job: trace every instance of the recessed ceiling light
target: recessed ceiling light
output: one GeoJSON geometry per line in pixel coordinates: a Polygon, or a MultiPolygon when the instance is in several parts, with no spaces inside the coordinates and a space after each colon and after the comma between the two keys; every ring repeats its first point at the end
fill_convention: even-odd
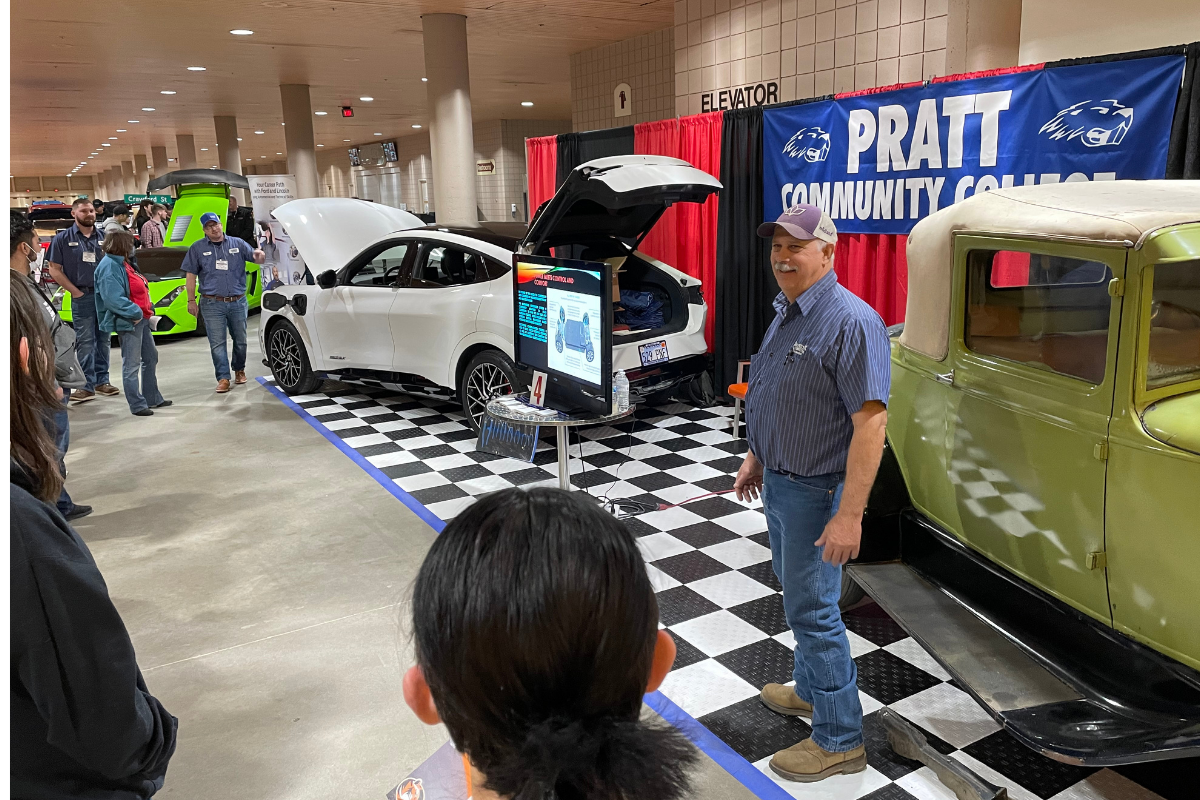
{"type": "Polygon", "coordinates": [[[87,158],[92,159],[96,156],[90,156],[87,158]]]}
{"type": "Polygon", "coordinates": [[[259,157],[263,159],[264,159],[267,157],[264,155],[262,156],[259,157]]]}
{"type": "Polygon", "coordinates": [[[423,82],[427,82],[428,80],[428,78],[426,77],[422,77],[421,80],[423,82]]]}
{"type": "Polygon", "coordinates": [[[202,66],[190,66],[186,68],[189,71],[204,71],[207,69],[202,66]]]}
{"type": "Polygon", "coordinates": [[[316,110],[315,115],[319,116],[323,116],[327,115],[327,111],[317,111],[316,110]]]}
{"type": "Polygon", "coordinates": [[[121,132],[127,132],[126,129],[116,129],[116,132],[120,133],[121,132]]]}
{"type": "Polygon", "coordinates": [[[284,155],[280,152],[277,152],[276,155],[284,155]]]}
{"type": "Polygon", "coordinates": [[[237,141],[242,141],[242,139],[241,137],[237,137],[237,141]]]}
{"type": "Polygon", "coordinates": [[[156,110],[155,108],[151,107],[144,107],[140,110],[148,112],[152,112],[156,110]]]}
{"type": "Polygon", "coordinates": [[[374,136],[382,136],[382,133],[378,132],[373,133],[374,136]]]}
{"type": "Polygon", "coordinates": [[[411,127],[415,129],[420,129],[422,126],[419,124],[413,124],[411,127]]]}
{"type": "Polygon", "coordinates": [[[103,143],[102,146],[103,147],[111,147],[111,144],[107,143],[103,143]]]}
{"type": "Polygon", "coordinates": [[[264,131],[258,130],[260,131],[255,131],[253,132],[257,135],[261,135],[265,134],[265,131],[264,131]]]}
{"type": "Polygon", "coordinates": [[[350,142],[351,140],[349,139],[345,139],[342,141],[346,142],[350,142]]]}
{"type": "Polygon", "coordinates": [[[249,158],[244,159],[247,161],[251,161],[253,159],[249,158]]]}
{"type": "Polygon", "coordinates": [[[233,35],[243,36],[252,35],[254,31],[247,29],[235,29],[228,31],[233,35]]]}
{"type": "Polygon", "coordinates": [[[207,148],[200,148],[201,151],[206,151],[209,149],[207,148]]]}
{"type": "Polygon", "coordinates": [[[371,102],[375,99],[374,98],[370,96],[361,96],[358,100],[365,102],[371,102]]]}
{"type": "Polygon", "coordinates": [[[127,120],[128,123],[136,124],[140,122],[139,120],[127,120]]]}
{"type": "Polygon", "coordinates": [[[522,101],[521,104],[524,107],[531,107],[535,104],[531,101],[522,101]]]}
{"type": "Polygon", "coordinates": [[[168,158],[168,161],[171,162],[175,162],[176,159],[172,158],[168,158]]]}
{"type": "Polygon", "coordinates": [[[317,144],[317,147],[324,147],[324,144],[317,144]]]}
{"type": "Polygon", "coordinates": [[[109,137],[110,142],[111,141],[118,140],[119,137],[115,137],[115,136],[113,137],[109,137]]]}
{"type": "Polygon", "coordinates": [[[176,94],[176,92],[172,90],[162,90],[161,89],[160,94],[167,95],[172,95],[176,94]]]}

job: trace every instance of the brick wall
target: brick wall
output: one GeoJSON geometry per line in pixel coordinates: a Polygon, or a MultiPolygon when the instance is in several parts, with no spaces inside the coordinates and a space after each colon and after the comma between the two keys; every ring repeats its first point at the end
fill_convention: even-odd
{"type": "Polygon", "coordinates": [[[596,130],[667,118],[675,116],[674,85],[675,29],[668,28],[616,43],[576,53],[571,56],[572,127],[576,131],[596,130]],[[620,83],[629,84],[632,96],[632,115],[615,117],[613,92],[620,83]]]}

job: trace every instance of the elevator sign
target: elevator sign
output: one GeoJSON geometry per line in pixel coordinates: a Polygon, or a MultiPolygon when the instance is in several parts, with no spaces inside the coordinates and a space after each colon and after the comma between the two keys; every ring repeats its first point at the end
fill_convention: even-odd
{"type": "Polygon", "coordinates": [[[630,85],[626,83],[620,83],[615,87],[613,97],[615,117],[623,117],[632,115],[632,91],[630,85]]]}

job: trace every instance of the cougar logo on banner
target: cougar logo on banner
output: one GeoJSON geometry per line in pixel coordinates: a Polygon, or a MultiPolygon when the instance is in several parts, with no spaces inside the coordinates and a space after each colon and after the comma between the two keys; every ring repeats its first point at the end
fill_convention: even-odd
{"type": "Polygon", "coordinates": [[[813,126],[800,129],[787,143],[783,150],[784,154],[793,158],[802,158],[809,163],[824,162],[830,153],[830,135],[819,127],[813,126]]]}
{"type": "Polygon", "coordinates": [[[1080,102],[1060,111],[1056,116],[1041,127],[1039,133],[1048,135],[1051,140],[1078,138],[1085,146],[1094,147],[1109,145],[1119,145],[1132,125],[1134,117],[1134,108],[1121,104],[1118,100],[1109,99],[1095,102],[1089,100],[1080,102]]]}

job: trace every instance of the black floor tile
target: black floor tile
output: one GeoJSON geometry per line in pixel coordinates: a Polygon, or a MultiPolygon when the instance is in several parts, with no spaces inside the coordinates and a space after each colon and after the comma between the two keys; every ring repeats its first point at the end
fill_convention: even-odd
{"type": "Polygon", "coordinates": [[[431,468],[420,462],[410,462],[381,468],[381,471],[390,478],[394,479],[432,472],[431,468]]]}
{"type": "Polygon", "coordinates": [[[446,443],[464,441],[478,438],[478,433],[469,429],[455,431],[433,434],[446,443]]]}
{"type": "Polygon", "coordinates": [[[884,612],[877,605],[869,604],[843,614],[843,620],[847,628],[871,642],[882,647],[907,637],[907,633],[884,612]]]}
{"type": "Polygon", "coordinates": [[[789,629],[785,615],[782,594],[775,593],[728,609],[731,613],[771,636],[775,636],[789,629]]]}
{"type": "MultiPolygon", "coordinates": [[[[916,798],[897,784],[888,784],[858,799],[861,800],[916,800],[916,798]]],[[[871,764],[870,752],[868,749],[868,763],[871,764]]]]}
{"type": "Polygon", "coordinates": [[[418,448],[411,451],[414,456],[424,461],[429,459],[459,454],[458,451],[448,445],[435,445],[428,447],[418,448]]]}
{"type": "Polygon", "coordinates": [[[694,410],[680,413],[675,416],[691,421],[699,421],[717,418],[723,416],[710,410],[702,408],[698,408],[694,410]]]}
{"type": "MultiPolygon", "coordinates": [[[[1042,798],[1048,798],[1084,779],[1097,771],[1097,769],[1064,764],[1045,757],[1019,742],[1006,732],[1001,730],[965,747],[963,751],[1042,798]]],[[[1192,787],[1195,792],[1196,780],[1193,774],[1192,787]]]]}
{"type": "Polygon", "coordinates": [[[724,496],[709,497],[686,504],[687,510],[709,520],[713,520],[722,517],[741,512],[747,509],[724,496]]]}
{"type": "Polygon", "coordinates": [[[374,399],[368,400],[356,401],[343,404],[343,408],[349,411],[375,407],[380,404],[374,399]]]}
{"type": "Polygon", "coordinates": [[[672,666],[672,670],[679,669],[701,661],[705,660],[709,657],[672,630],[667,632],[675,641],[677,650],[676,658],[672,666]]]}
{"type": "Polygon", "coordinates": [[[365,457],[380,455],[385,453],[402,452],[404,449],[390,442],[384,443],[364,446],[354,449],[357,453],[365,457]]]}
{"type": "Polygon", "coordinates": [[[394,441],[399,441],[427,435],[421,428],[417,427],[405,428],[397,430],[384,432],[384,434],[394,441]]]}
{"type": "Polygon", "coordinates": [[[591,465],[599,467],[610,467],[633,459],[623,453],[615,450],[602,452],[584,456],[583,460],[591,465]]]}
{"type": "Polygon", "coordinates": [[[668,453],[666,454],[644,459],[644,463],[648,466],[661,471],[694,464],[691,460],[681,457],[674,453],[668,453]]]}
{"type": "Polygon", "coordinates": [[[722,492],[731,490],[734,486],[735,478],[731,475],[722,475],[693,482],[695,485],[709,492],[722,492]]]}
{"type": "Polygon", "coordinates": [[[641,520],[634,516],[622,518],[622,521],[635,537],[640,537],[661,532],[658,529],[641,520]]]}
{"type": "MultiPolygon", "coordinates": [[[[739,438],[732,441],[718,444],[713,446],[718,449],[738,455],[743,455],[749,450],[748,441],[744,438],[739,438]]],[[[744,437],[745,429],[743,424],[741,431],[744,437]]]]}
{"type": "MultiPolygon", "coordinates": [[[[907,759],[896,754],[888,743],[886,731],[879,718],[879,710],[864,717],[863,724],[868,763],[882,774],[892,780],[896,780],[921,767],[922,763],[907,759]]],[[[911,722],[907,721],[925,735],[927,742],[936,750],[945,755],[952,753],[956,748],[911,722]]]]}
{"type": "Polygon", "coordinates": [[[377,415],[360,417],[363,422],[372,425],[385,422],[397,421],[401,419],[396,413],[386,412],[378,414],[377,415]]]}
{"type": "Polygon", "coordinates": [[[332,432],[341,439],[344,440],[355,437],[377,433],[375,429],[369,426],[355,426],[357,427],[339,429],[332,432]]]}
{"type": "Polygon", "coordinates": [[[782,592],[782,587],[774,572],[771,561],[769,560],[740,569],[739,572],[748,576],[770,588],[777,592],[782,592]]]}
{"type": "MultiPolygon", "coordinates": [[[[550,448],[540,449],[535,452],[535,456],[532,463],[538,466],[548,466],[557,464],[558,457],[556,448],[550,448]]],[[[575,452],[577,457],[578,452],[577,449],[575,452]]]]}
{"type": "Polygon", "coordinates": [[[730,567],[705,554],[698,551],[691,551],[652,562],[654,566],[682,583],[688,583],[730,571],[730,567]]]}
{"type": "Polygon", "coordinates": [[[476,450],[468,451],[464,454],[478,463],[483,463],[500,459],[504,457],[493,454],[476,450]]]}
{"type": "Polygon", "coordinates": [[[685,481],[663,472],[653,472],[626,479],[627,482],[641,489],[652,492],[665,488],[682,485],[685,481]]]}
{"type": "MultiPolygon", "coordinates": [[[[323,423],[345,420],[354,418],[355,415],[348,412],[335,412],[333,413],[317,415],[312,415],[315,419],[323,423]]],[[[335,433],[340,433],[340,431],[335,431],[335,433]]]]}
{"type": "Polygon", "coordinates": [[[711,431],[712,429],[694,422],[688,422],[678,425],[671,426],[667,429],[678,435],[688,437],[711,431]]]}
{"type": "Polygon", "coordinates": [[[606,471],[593,467],[577,473],[571,476],[572,485],[581,488],[586,489],[602,485],[615,483],[615,479],[613,475],[606,471]]]}
{"type": "Polygon", "coordinates": [[[660,620],[664,626],[671,626],[719,610],[719,606],[706,599],[693,590],[685,586],[679,586],[657,593],[660,620]]]}
{"type": "Polygon", "coordinates": [[[794,667],[794,652],[773,639],[765,639],[723,654],[714,659],[759,690],[768,683],[786,683],[792,679],[794,667]]]}
{"type": "Polygon", "coordinates": [[[448,484],[410,492],[413,498],[424,505],[468,496],[468,493],[453,484],[448,484]]]}
{"type": "Polygon", "coordinates": [[[527,469],[506,473],[504,473],[503,477],[517,486],[544,481],[553,478],[554,475],[541,468],[535,467],[527,469]]]}
{"type": "Polygon", "coordinates": [[[811,735],[811,726],[802,718],[776,714],[764,706],[759,697],[755,696],[698,718],[700,722],[719,738],[752,763],[798,743],[811,735]]]}
{"type": "Polygon", "coordinates": [[[770,549],[770,539],[768,531],[762,531],[746,537],[745,538],[756,543],[765,548],[770,549]]]}
{"type": "Polygon", "coordinates": [[[735,456],[731,456],[706,462],[708,466],[720,472],[732,474],[736,474],[741,467],[744,461],[744,457],[735,456]]]}
{"type": "Polygon", "coordinates": [[[478,464],[472,464],[466,466],[442,470],[440,473],[454,483],[472,479],[487,477],[494,475],[491,471],[478,464]]]}
{"type": "Polygon", "coordinates": [[[419,419],[420,424],[424,427],[454,421],[447,417],[441,414],[434,414],[421,417],[419,419]]]}
{"type": "MultiPolygon", "coordinates": [[[[678,438],[666,439],[659,441],[650,443],[675,453],[687,450],[696,449],[699,445],[694,441],[684,437],[678,438]]],[[[685,459],[686,464],[696,463],[693,459],[685,459]]]]}
{"type": "MultiPolygon", "coordinates": [[[[710,521],[705,521],[670,531],[671,535],[698,549],[722,542],[739,538],[738,535],[710,521]]],[[[692,511],[694,504],[688,504],[687,508],[692,511]]]]}
{"type": "Polygon", "coordinates": [[[858,669],[858,683],[859,689],[885,705],[893,703],[938,684],[942,681],[884,650],[875,650],[855,659],[858,669]]]}

